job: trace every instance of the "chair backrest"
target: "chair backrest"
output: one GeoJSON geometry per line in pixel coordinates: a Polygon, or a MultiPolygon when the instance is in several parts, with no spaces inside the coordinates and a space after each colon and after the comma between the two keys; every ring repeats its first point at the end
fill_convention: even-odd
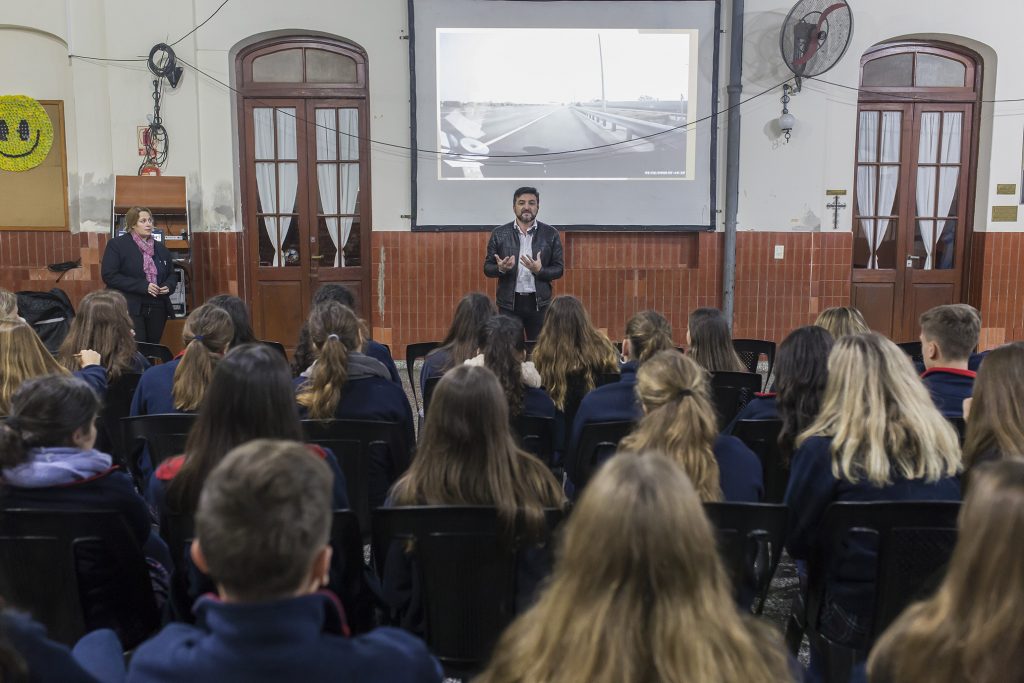
{"type": "Polygon", "coordinates": [[[537,343],[537,340],[525,340],[525,348],[528,356],[531,358],[535,347],[537,343]]]}
{"type": "Polygon", "coordinates": [[[150,361],[153,365],[166,363],[173,360],[173,354],[168,347],[158,344],[142,342],[136,341],[138,351],[150,361]]]}
{"type": "Polygon", "coordinates": [[[578,496],[596,469],[614,454],[620,441],[634,429],[635,421],[614,421],[589,423],[583,426],[577,447],[573,453],[567,454],[566,471],[575,487],[575,495],[578,496]]]}
{"type": "Polygon", "coordinates": [[[148,447],[151,467],[154,471],[164,460],[184,452],[188,434],[195,420],[195,415],[188,413],[171,413],[138,416],[121,418],[125,448],[132,453],[128,463],[134,476],[140,476],[141,467],[138,458],[141,452],[138,442],[143,440],[148,447]]]}
{"type": "Polygon", "coordinates": [[[425,419],[427,414],[432,395],[441,377],[434,377],[429,377],[425,380],[422,399],[423,407],[423,413],[425,419]]]}
{"type": "Polygon", "coordinates": [[[554,459],[555,419],[548,417],[520,415],[512,419],[512,427],[523,449],[533,454],[550,467],[554,459]]]}
{"type": "MultiPolygon", "coordinates": [[[[155,602],[143,553],[122,516],[117,511],[71,510],[2,509],[0,513],[0,593],[10,605],[24,609],[48,628],[50,638],[71,646],[92,627],[99,625],[87,623],[86,610],[96,606],[82,601],[89,599],[79,585],[80,578],[77,569],[84,553],[97,546],[102,549],[88,553],[91,559],[100,557],[117,588],[117,605],[101,605],[104,612],[116,615],[114,627],[126,648],[130,649],[152,634],[160,625],[160,615],[155,602]]],[[[111,596],[110,591],[103,591],[104,597],[111,596]]]]}
{"type": "Polygon", "coordinates": [[[775,419],[765,420],[740,420],[735,423],[732,434],[737,437],[758,456],[762,466],[765,490],[764,503],[782,503],[789,478],[789,465],[783,461],[778,439],[782,426],[781,420],[775,419]]]}
{"type": "Polygon", "coordinates": [[[407,375],[413,393],[414,409],[419,407],[415,405],[416,399],[416,392],[417,382],[414,376],[414,366],[416,361],[426,357],[429,352],[440,346],[441,342],[432,341],[426,342],[418,342],[407,345],[405,354],[407,375]]]}
{"type": "Polygon", "coordinates": [[[825,511],[818,536],[823,541],[813,548],[808,567],[808,589],[807,610],[809,625],[816,625],[824,600],[827,580],[850,540],[851,534],[873,537],[877,543],[877,556],[874,609],[869,644],[875,640],[910,603],[928,596],[940,583],[956,542],[960,502],[938,501],[901,501],[897,502],[833,502],[825,511]]]}
{"type": "Polygon", "coordinates": [[[266,345],[280,352],[287,361],[287,353],[285,347],[282,343],[276,341],[262,340],[257,340],[258,342],[266,345]]]}
{"type": "Polygon", "coordinates": [[[924,364],[922,345],[920,341],[913,341],[911,342],[898,343],[897,346],[907,354],[915,364],[924,364]]]}
{"type": "Polygon", "coordinates": [[[765,375],[765,384],[770,376],[774,365],[777,344],[773,341],[753,339],[733,339],[733,348],[746,365],[749,373],[757,373],[760,358],[763,354],[767,360],[767,371],[765,375]]]}
{"type": "MultiPolygon", "coordinates": [[[[425,639],[431,651],[449,671],[472,672],[478,670],[487,660],[494,643],[515,615],[517,551],[510,543],[499,521],[496,508],[468,506],[432,506],[379,509],[374,511],[374,544],[378,558],[387,557],[386,549],[393,540],[411,540],[422,592],[426,626],[425,639]]],[[[561,520],[561,511],[550,511],[549,523],[554,524],[561,520]]]]}
{"type": "Polygon", "coordinates": [[[101,412],[96,445],[97,450],[111,454],[120,464],[128,466],[130,454],[126,446],[120,419],[129,416],[132,399],[141,377],[139,373],[124,373],[116,381],[109,384],[101,412]]]}
{"type": "Polygon", "coordinates": [[[721,371],[712,372],[711,386],[714,403],[719,419],[719,428],[723,428],[731,422],[742,408],[750,401],[761,388],[763,380],[759,374],[721,371]]]}
{"type": "MultiPolygon", "coordinates": [[[[358,519],[364,537],[368,538],[371,530],[370,509],[383,503],[383,499],[379,493],[373,497],[382,498],[371,502],[370,481],[371,462],[376,451],[389,451],[401,469],[394,476],[401,474],[408,465],[408,448],[405,444],[401,429],[393,422],[343,419],[326,420],[303,420],[302,423],[307,442],[332,449],[345,476],[350,507],[358,519]]],[[[381,457],[387,459],[388,453],[384,452],[381,457]]]]}
{"type": "Polygon", "coordinates": [[[749,600],[758,595],[762,605],[782,553],[787,530],[788,507],[780,504],[711,502],[704,504],[705,512],[715,528],[719,544],[719,551],[733,582],[735,591],[741,597],[745,610],[751,607],[749,600]]]}

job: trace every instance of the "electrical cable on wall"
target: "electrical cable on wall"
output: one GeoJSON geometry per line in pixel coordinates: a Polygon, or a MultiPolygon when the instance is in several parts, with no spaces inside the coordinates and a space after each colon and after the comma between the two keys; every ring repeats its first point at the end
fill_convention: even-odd
{"type": "Polygon", "coordinates": [[[169,135],[162,123],[160,108],[163,83],[165,78],[172,88],[177,86],[183,73],[183,68],[177,65],[175,54],[171,47],[163,43],[159,43],[152,48],[147,59],[147,65],[151,73],[156,77],[153,81],[153,113],[147,116],[149,125],[143,139],[144,154],[138,170],[138,176],[154,168],[159,172],[167,160],[169,152],[169,135]]]}

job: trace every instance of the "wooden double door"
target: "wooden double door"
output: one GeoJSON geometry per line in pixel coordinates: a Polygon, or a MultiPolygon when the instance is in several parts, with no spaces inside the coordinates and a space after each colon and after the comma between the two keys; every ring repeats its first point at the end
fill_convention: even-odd
{"type": "Polygon", "coordinates": [[[974,103],[887,102],[874,104],[862,102],[859,108],[854,199],[852,305],[861,310],[870,327],[900,342],[918,339],[918,316],[931,307],[962,301],[970,232],[969,220],[974,164],[974,103]]]}
{"type": "Polygon", "coordinates": [[[360,317],[369,317],[369,209],[368,126],[364,99],[258,97],[243,99],[240,113],[244,116],[243,198],[246,223],[245,254],[254,329],[258,338],[278,341],[293,349],[315,290],[328,281],[344,284],[354,292],[360,317]]]}

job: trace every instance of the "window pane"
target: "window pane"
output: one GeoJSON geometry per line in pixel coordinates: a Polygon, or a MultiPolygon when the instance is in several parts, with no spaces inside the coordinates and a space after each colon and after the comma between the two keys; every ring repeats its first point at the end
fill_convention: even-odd
{"type": "Polygon", "coordinates": [[[862,85],[867,86],[911,86],[913,82],[913,55],[908,53],[882,57],[868,62],[863,66],[862,85]]]}
{"type": "Polygon", "coordinates": [[[290,49],[256,57],[252,63],[252,82],[302,83],[302,55],[300,49],[290,49]]]}
{"type": "Polygon", "coordinates": [[[341,160],[358,161],[359,157],[359,127],[358,110],[353,108],[338,109],[339,117],[339,128],[341,156],[341,160]]]}
{"type": "Polygon", "coordinates": [[[929,217],[935,215],[935,204],[936,182],[937,171],[936,167],[919,167],[917,175],[916,200],[916,215],[920,216],[929,217]]]}
{"type": "Polygon", "coordinates": [[[284,236],[282,246],[282,261],[284,266],[289,267],[296,267],[300,266],[300,232],[298,226],[298,222],[295,216],[281,216],[280,219],[284,236]]]}
{"type": "Polygon", "coordinates": [[[965,87],[966,68],[961,62],[941,56],[923,53],[919,53],[917,59],[916,86],[923,87],[965,87]]]}
{"type": "Polygon", "coordinates": [[[296,126],[296,110],[293,108],[281,108],[276,110],[277,142],[277,159],[297,159],[296,126]]]}
{"type": "Polygon", "coordinates": [[[932,253],[935,241],[936,222],[932,220],[916,220],[914,236],[913,254],[916,258],[912,262],[912,267],[916,269],[923,269],[928,270],[932,269],[932,253]]]}
{"type": "Polygon", "coordinates": [[[254,108],[253,114],[255,149],[255,157],[258,159],[274,159],[274,130],[272,108],[254,108]]]}
{"type": "Polygon", "coordinates": [[[873,162],[877,160],[876,152],[878,141],[878,132],[879,112],[875,111],[865,111],[860,114],[858,137],[858,155],[857,160],[861,162],[873,162]]]}
{"type": "Polygon", "coordinates": [[[316,158],[321,161],[337,159],[337,145],[336,118],[334,109],[317,108],[315,113],[316,135],[316,158]]]}
{"type": "Polygon", "coordinates": [[[333,244],[337,234],[339,218],[326,218],[322,216],[318,218],[317,237],[320,253],[322,257],[319,261],[319,267],[335,267],[341,264],[336,260],[339,254],[339,249],[333,244]]]}
{"type": "Polygon", "coordinates": [[[921,115],[920,124],[919,157],[919,163],[936,163],[938,158],[937,151],[939,139],[940,112],[926,112],[921,115]]]}
{"type": "Polygon", "coordinates": [[[876,262],[875,267],[878,269],[895,269],[896,263],[897,227],[898,223],[896,219],[880,219],[878,222],[878,230],[881,234],[876,253],[876,262]]]}
{"type": "Polygon", "coordinates": [[[314,83],[357,83],[357,67],[355,61],[344,55],[317,49],[307,49],[306,54],[306,81],[314,83]]]}
{"type": "Polygon", "coordinates": [[[352,267],[361,265],[360,249],[361,245],[361,240],[360,219],[356,216],[355,218],[343,219],[343,223],[352,221],[348,228],[350,234],[344,248],[344,265],[352,267]]]}
{"type": "Polygon", "coordinates": [[[942,231],[936,243],[933,258],[933,268],[944,270],[954,268],[956,228],[957,224],[956,220],[951,219],[941,223],[942,227],[942,231]]]}
{"type": "Polygon", "coordinates": [[[943,163],[960,163],[960,157],[962,134],[962,121],[963,115],[959,112],[947,112],[943,114],[943,127],[941,153],[941,159],[943,163]]]}
{"type": "Polygon", "coordinates": [[[881,162],[899,162],[900,158],[901,127],[902,119],[902,112],[883,112],[882,117],[881,162]]]}

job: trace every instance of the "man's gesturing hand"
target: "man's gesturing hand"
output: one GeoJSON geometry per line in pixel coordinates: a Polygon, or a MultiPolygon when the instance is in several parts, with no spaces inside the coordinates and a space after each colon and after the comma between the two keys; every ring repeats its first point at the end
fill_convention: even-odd
{"type": "Polygon", "coordinates": [[[512,269],[515,265],[515,257],[511,255],[502,259],[497,253],[494,256],[499,272],[503,274],[512,269]]]}
{"type": "Polygon", "coordinates": [[[520,258],[521,263],[531,272],[535,274],[540,270],[542,266],[539,252],[535,258],[531,258],[527,255],[522,255],[520,258]]]}

